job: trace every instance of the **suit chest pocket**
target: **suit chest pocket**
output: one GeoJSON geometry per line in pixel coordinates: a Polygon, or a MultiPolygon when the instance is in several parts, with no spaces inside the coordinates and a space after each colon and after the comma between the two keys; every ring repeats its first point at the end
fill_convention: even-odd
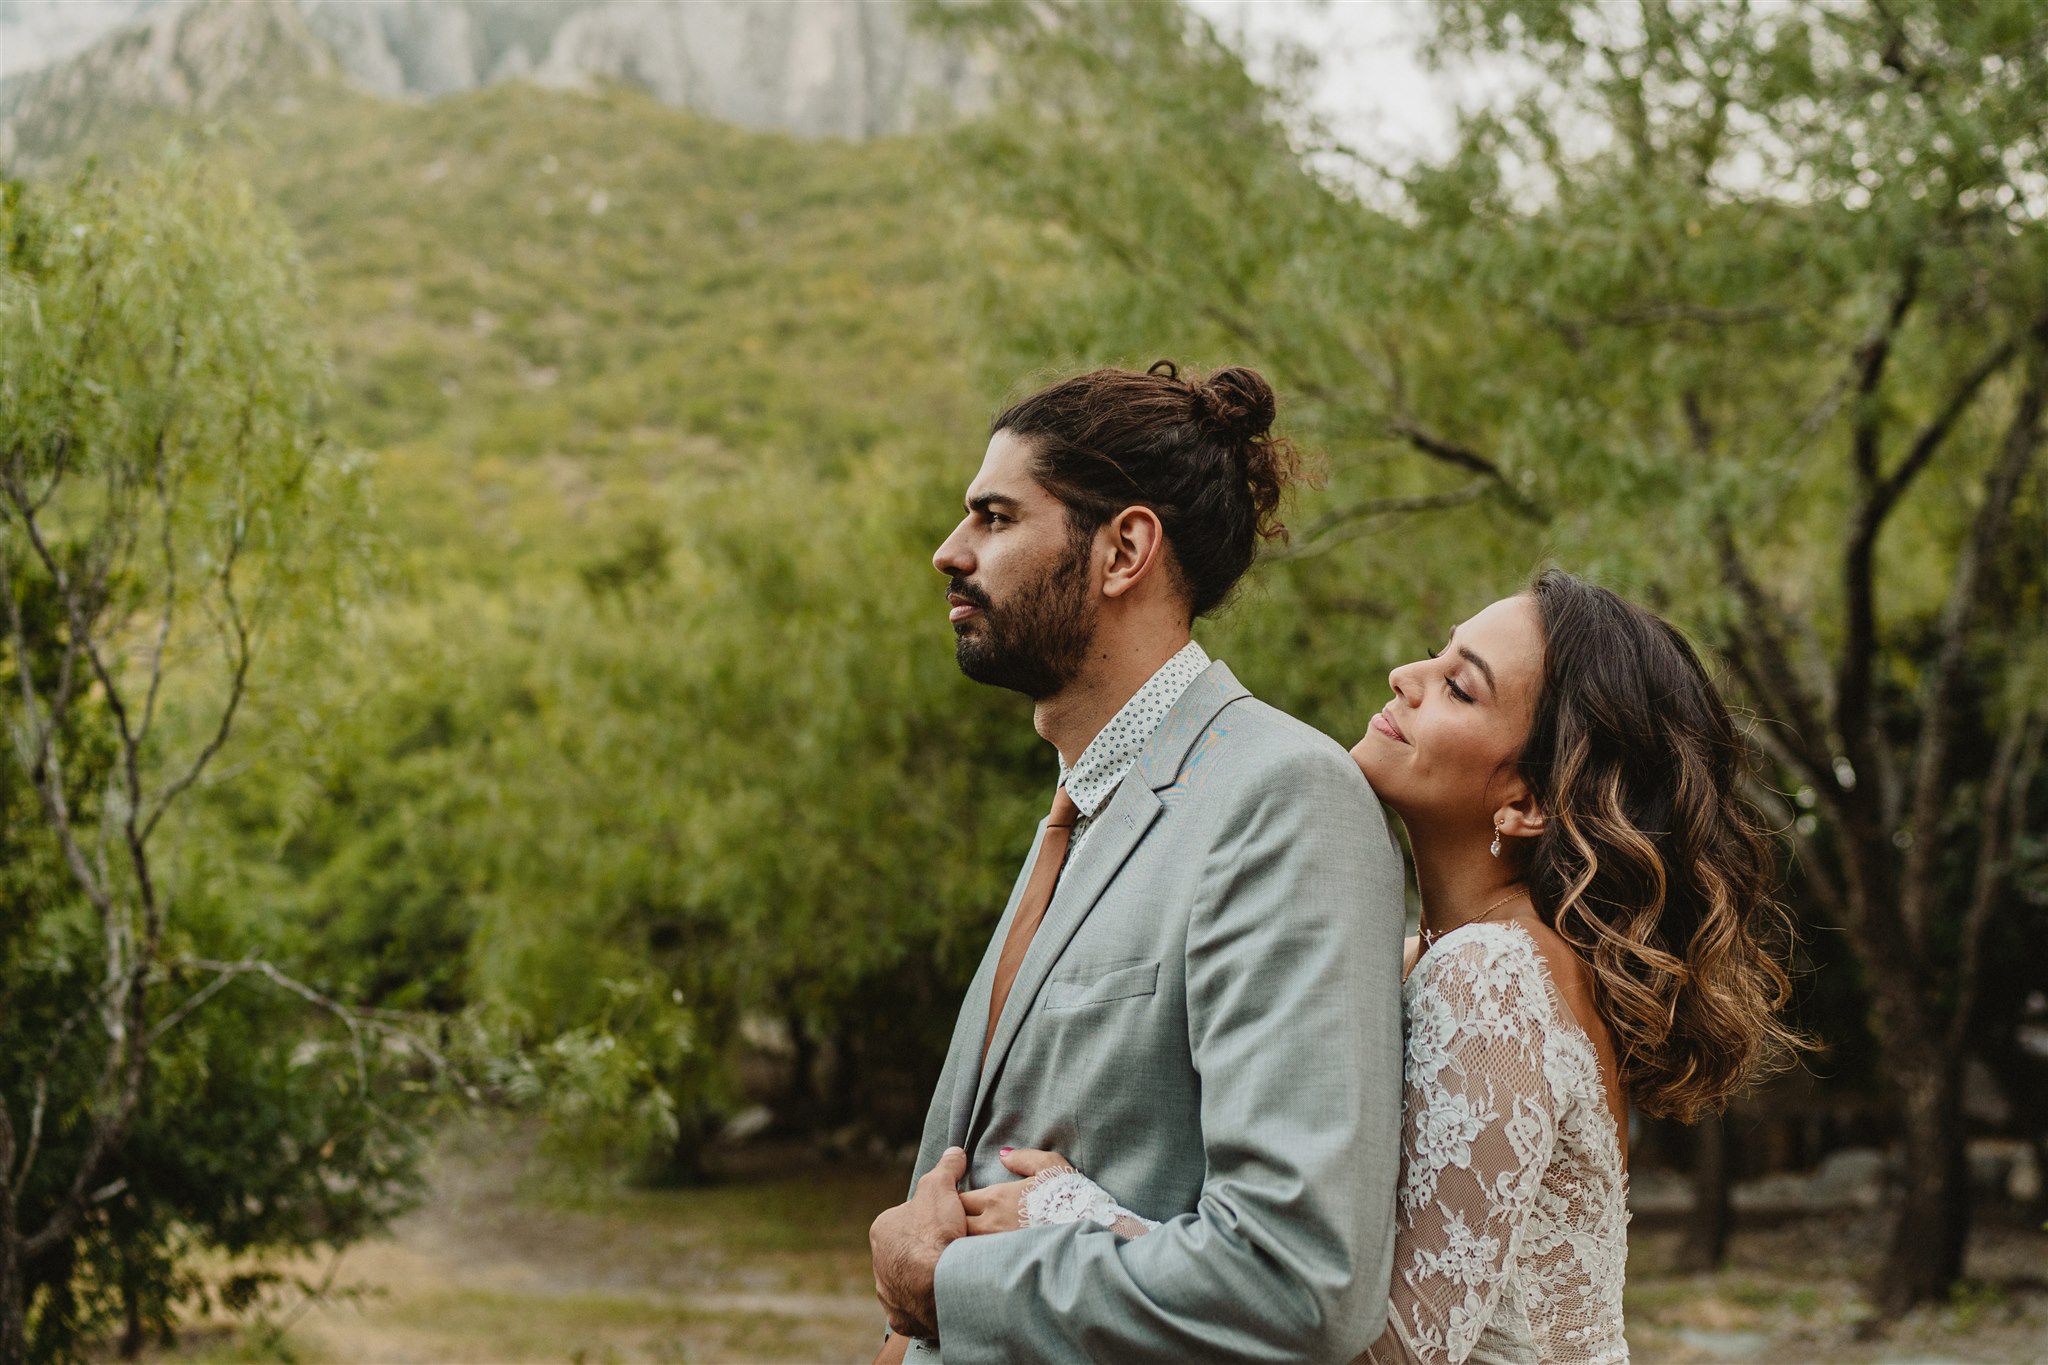
{"type": "Polygon", "coordinates": [[[1077,1009],[1131,998],[1151,996],[1157,991],[1159,964],[1155,961],[1126,965],[1055,977],[1047,981],[1041,996],[1042,1008],[1048,1011],[1077,1009]]]}

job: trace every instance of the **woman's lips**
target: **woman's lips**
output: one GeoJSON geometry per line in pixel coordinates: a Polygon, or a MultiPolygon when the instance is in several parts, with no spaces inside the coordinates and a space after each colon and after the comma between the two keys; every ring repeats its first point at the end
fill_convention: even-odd
{"type": "Polygon", "coordinates": [[[1370,724],[1371,728],[1400,743],[1408,743],[1405,735],[1386,712],[1382,711],[1374,716],[1370,724]]]}

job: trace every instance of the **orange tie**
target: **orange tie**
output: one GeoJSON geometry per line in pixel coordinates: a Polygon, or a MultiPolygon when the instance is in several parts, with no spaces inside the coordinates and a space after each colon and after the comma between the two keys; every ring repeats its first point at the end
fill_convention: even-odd
{"type": "MultiPolygon", "coordinates": [[[[1042,843],[998,960],[993,984],[984,1049],[984,1063],[993,1038],[994,1030],[1028,947],[1048,908],[1069,851],[1072,833],[1081,812],[1062,786],[1056,792],[1042,843]]],[[[897,1365],[905,1359],[910,1344],[909,1337],[892,1333],[887,1336],[872,1365],[897,1365]]]]}
{"type": "Polygon", "coordinates": [[[985,1063],[1003,1007],[1032,940],[1045,915],[1060,877],[1080,811],[1063,786],[1057,790],[1042,843],[1000,954],[993,983],[983,1057],[985,1063]]]}

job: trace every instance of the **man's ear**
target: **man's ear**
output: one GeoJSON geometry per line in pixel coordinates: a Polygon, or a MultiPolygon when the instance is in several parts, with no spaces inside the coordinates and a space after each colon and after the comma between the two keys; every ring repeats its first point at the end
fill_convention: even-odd
{"type": "Polygon", "coordinates": [[[1152,575],[1163,571],[1166,543],[1163,526],[1155,512],[1142,505],[1124,509],[1111,518],[1097,534],[1098,545],[1107,549],[1103,586],[1104,596],[1117,597],[1127,594],[1152,575]]]}

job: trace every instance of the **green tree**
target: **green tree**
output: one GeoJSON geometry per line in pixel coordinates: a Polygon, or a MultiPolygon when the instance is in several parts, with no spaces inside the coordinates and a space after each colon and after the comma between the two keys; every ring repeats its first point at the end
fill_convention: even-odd
{"type": "Polygon", "coordinates": [[[2035,8],[2024,3],[1743,6],[1472,0],[1440,8],[1435,52],[1496,62],[1503,97],[1465,120],[1453,154],[1396,174],[1333,142],[1284,97],[1259,87],[1211,30],[1168,6],[995,5],[968,16],[1005,54],[1011,97],[965,136],[963,163],[1037,246],[1041,267],[993,307],[1025,348],[1095,358],[1179,349],[1267,364],[1303,431],[1333,453],[1333,486],[1277,580],[1295,600],[1395,597],[1386,622],[1504,587],[1546,554],[1636,588],[1720,646],[1758,717],[1751,733],[1776,776],[1754,793],[1786,829],[1810,912],[1850,933],[1906,1141],[1903,1187],[1877,1289],[1888,1313],[1944,1292],[1960,1273],[1969,1217],[1957,1059],[1972,1035],[1988,927],[2018,908],[2028,796],[2039,786],[2044,710],[2043,404],[2048,395],[2048,58],[2035,8]],[[1425,511],[1395,538],[1372,535],[1394,514],[1425,511]]]}
{"type": "Polygon", "coordinates": [[[419,1059],[363,1041],[393,1022],[347,1010],[278,966],[253,907],[222,901],[203,850],[177,841],[180,806],[229,743],[267,640],[291,624],[310,569],[328,570],[357,512],[352,473],[316,435],[321,362],[306,338],[304,280],[283,232],[249,195],[177,161],[120,178],[89,173],[65,188],[5,184],[0,219],[0,702],[10,745],[0,767],[8,907],[0,974],[0,1361],[70,1356],[112,1317],[131,1352],[195,1283],[177,1262],[184,1247],[301,1249],[360,1237],[402,1202],[412,1166],[412,1132],[373,1100],[419,1059]],[[355,1044],[334,1048],[303,1026],[309,1007],[338,1022],[355,1044]],[[280,994],[249,998],[241,981],[269,982],[280,994]]]}
{"type": "Polygon", "coordinates": [[[289,705],[259,706],[242,733],[256,759],[237,782],[207,791],[204,812],[233,872],[297,928],[308,971],[355,1005],[472,1013],[495,1056],[517,1054],[500,1081],[554,1117],[555,1146],[669,1181],[703,1173],[705,1139],[743,1098],[735,1066],[767,1027],[792,1045],[787,1095],[770,1097],[785,1128],[913,1132],[945,1042],[948,1012],[972,971],[1051,777],[1022,705],[958,677],[931,556],[982,446],[989,396],[971,389],[960,262],[944,248],[961,208],[916,141],[824,146],[720,126],[623,90],[583,96],[504,86],[416,108],[323,94],[243,147],[221,138],[208,150],[270,187],[301,230],[337,358],[336,427],[373,446],[382,584],[296,673],[289,705]],[[453,144],[472,149],[429,183],[418,180],[453,144]],[[595,186],[611,190],[601,217],[585,207],[595,186]]]}

